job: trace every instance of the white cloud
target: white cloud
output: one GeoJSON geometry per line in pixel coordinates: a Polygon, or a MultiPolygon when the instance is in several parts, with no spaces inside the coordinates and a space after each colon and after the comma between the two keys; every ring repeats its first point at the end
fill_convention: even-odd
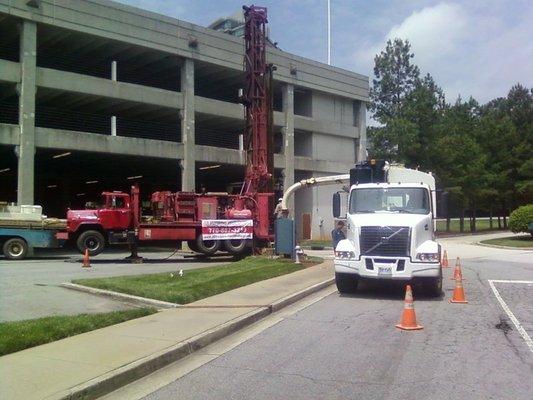
{"type": "Polygon", "coordinates": [[[358,51],[355,56],[359,64],[362,61],[372,67],[374,56],[383,50],[385,42],[389,39],[400,38],[410,42],[416,57],[416,62],[424,71],[436,60],[448,56],[460,46],[463,39],[468,33],[468,23],[467,16],[463,8],[456,4],[441,3],[435,6],[423,8],[419,11],[415,11],[400,23],[392,27],[382,40],[358,51]]]}
{"type": "Polygon", "coordinates": [[[511,17],[503,15],[505,11],[498,7],[480,6],[474,2],[454,3],[444,2],[414,11],[402,21],[392,26],[382,38],[361,48],[354,54],[353,63],[372,72],[374,56],[384,49],[386,40],[397,37],[410,40],[415,55],[414,62],[420,67],[423,74],[428,72],[434,76],[438,84],[443,87],[449,101],[453,101],[459,94],[464,98],[472,95],[482,103],[499,96],[504,96],[514,83],[519,82],[529,86],[533,86],[533,40],[533,25],[530,21],[533,16],[533,8],[527,7],[519,12],[511,12],[511,17]]]}
{"type": "Polygon", "coordinates": [[[424,59],[431,58],[437,58],[444,54],[454,51],[458,46],[467,33],[468,20],[465,11],[460,5],[454,4],[441,3],[433,7],[427,7],[418,12],[414,12],[399,25],[394,26],[387,35],[387,39],[400,38],[410,40],[417,55],[421,55],[424,59]]]}

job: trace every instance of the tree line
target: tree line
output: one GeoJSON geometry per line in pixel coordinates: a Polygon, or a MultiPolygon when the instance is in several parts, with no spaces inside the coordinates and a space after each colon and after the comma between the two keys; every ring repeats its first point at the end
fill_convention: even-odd
{"type": "Polygon", "coordinates": [[[384,50],[375,56],[374,75],[370,109],[374,119],[379,125],[368,128],[369,153],[372,157],[381,158],[404,164],[408,167],[431,171],[436,175],[437,185],[445,194],[449,228],[449,216],[459,216],[461,233],[464,229],[465,216],[469,217],[471,231],[476,232],[476,216],[482,214],[491,217],[490,222],[492,228],[492,216],[498,216],[498,224],[507,227],[506,217],[510,211],[520,205],[533,202],[533,89],[517,84],[511,87],[506,97],[497,98],[481,105],[473,98],[464,99],[459,97],[453,102],[447,102],[444,93],[429,73],[422,77],[419,69],[413,62],[414,55],[409,42],[398,39],[388,41],[384,50]]]}

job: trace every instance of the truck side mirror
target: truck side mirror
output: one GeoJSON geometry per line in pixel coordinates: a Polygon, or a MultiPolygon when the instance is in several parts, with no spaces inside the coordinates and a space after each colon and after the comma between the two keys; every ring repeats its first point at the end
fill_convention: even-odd
{"type": "Polygon", "coordinates": [[[340,199],[340,193],[337,192],[333,194],[332,206],[333,210],[333,217],[335,218],[339,218],[341,209],[340,211],[341,206],[340,199]]]}

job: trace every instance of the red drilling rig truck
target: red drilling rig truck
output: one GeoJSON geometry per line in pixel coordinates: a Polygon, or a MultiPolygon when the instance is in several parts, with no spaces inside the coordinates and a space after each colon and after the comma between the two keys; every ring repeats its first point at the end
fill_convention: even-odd
{"type": "Polygon", "coordinates": [[[245,46],[244,65],[246,76],[245,88],[240,99],[245,108],[245,119],[244,148],[247,160],[244,181],[239,194],[179,192],[162,191],[152,193],[150,199],[151,215],[144,215],[141,211],[141,195],[138,185],[132,186],[131,193],[115,192],[103,192],[101,209],[69,210],[67,214],[67,232],[82,254],[87,249],[90,255],[100,254],[107,245],[127,243],[133,248],[142,243],[160,241],[186,242],[192,250],[210,256],[220,250],[235,254],[245,253],[253,247],[263,247],[273,239],[272,217],[274,205],[273,197],[272,104],[272,72],[274,67],[266,62],[267,37],[266,33],[267,11],[265,7],[243,6],[245,19],[245,46]]]}

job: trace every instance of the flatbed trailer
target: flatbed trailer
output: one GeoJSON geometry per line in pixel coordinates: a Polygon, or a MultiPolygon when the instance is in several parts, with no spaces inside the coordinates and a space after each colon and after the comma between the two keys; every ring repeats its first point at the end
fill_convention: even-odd
{"type": "Polygon", "coordinates": [[[16,260],[20,260],[32,255],[35,248],[58,248],[63,246],[68,238],[66,219],[50,218],[42,214],[42,207],[37,205],[23,205],[19,206],[2,202],[0,205],[0,250],[7,259],[16,260]]]}
{"type": "Polygon", "coordinates": [[[61,248],[67,240],[68,236],[66,230],[27,225],[25,226],[0,226],[0,244],[4,255],[7,259],[14,260],[21,260],[33,255],[33,250],[37,248],[45,249],[61,248]]]}

